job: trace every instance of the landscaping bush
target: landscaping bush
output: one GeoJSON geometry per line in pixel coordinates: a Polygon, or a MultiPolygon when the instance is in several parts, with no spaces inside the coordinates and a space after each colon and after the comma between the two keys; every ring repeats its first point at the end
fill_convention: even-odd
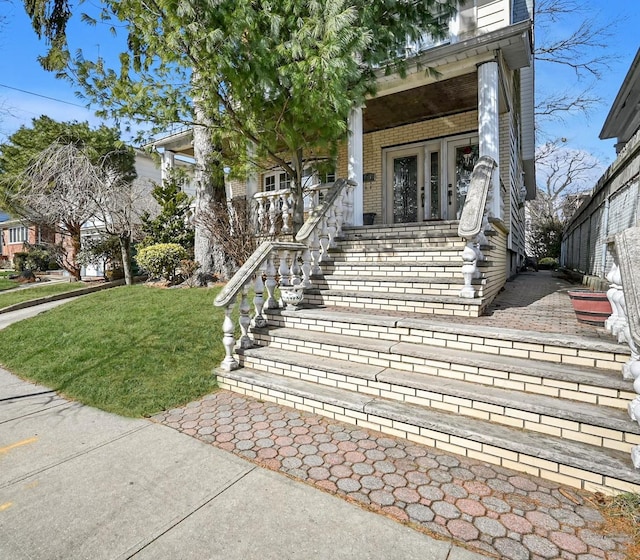
{"type": "Polygon", "coordinates": [[[14,270],[21,272],[25,270],[36,271],[46,271],[50,269],[50,265],[55,259],[49,251],[40,246],[35,245],[29,247],[27,251],[18,252],[14,254],[14,270]]]}
{"type": "Polygon", "coordinates": [[[136,256],[136,261],[139,267],[148,273],[151,278],[159,278],[172,281],[176,278],[176,271],[180,266],[182,261],[188,258],[187,250],[180,245],[175,243],[161,243],[142,248],[136,256]]]}
{"type": "Polygon", "coordinates": [[[538,264],[539,269],[546,270],[550,270],[554,269],[558,267],[558,260],[552,257],[546,257],[539,259],[538,264]]]}
{"type": "Polygon", "coordinates": [[[26,266],[27,252],[15,252],[13,259],[13,267],[16,272],[21,272],[25,270],[26,266]]]}

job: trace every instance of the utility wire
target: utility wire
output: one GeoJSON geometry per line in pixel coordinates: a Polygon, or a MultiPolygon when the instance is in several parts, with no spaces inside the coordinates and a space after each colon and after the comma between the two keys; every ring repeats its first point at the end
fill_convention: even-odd
{"type": "Polygon", "coordinates": [[[41,94],[2,84],[0,82],[0,87],[9,89],[23,93],[62,103],[86,109],[86,106],[71,102],[51,97],[41,94]]]}

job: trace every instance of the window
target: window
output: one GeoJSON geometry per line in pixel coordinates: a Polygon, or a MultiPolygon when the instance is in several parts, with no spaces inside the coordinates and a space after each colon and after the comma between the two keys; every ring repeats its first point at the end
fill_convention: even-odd
{"type": "Polygon", "coordinates": [[[28,239],[28,229],[22,225],[21,227],[9,228],[9,243],[25,243],[28,239]]]}
{"type": "Polygon", "coordinates": [[[265,192],[274,191],[276,190],[276,176],[274,175],[269,175],[264,177],[264,189],[263,189],[265,192]]]}
{"type": "Polygon", "coordinates": [[[277,190],[287,189],[291,187],[291,179],[286,172],[278,171],[273,171],[263,176],[263,191],[266,192],[279,191],[277,190]]]}

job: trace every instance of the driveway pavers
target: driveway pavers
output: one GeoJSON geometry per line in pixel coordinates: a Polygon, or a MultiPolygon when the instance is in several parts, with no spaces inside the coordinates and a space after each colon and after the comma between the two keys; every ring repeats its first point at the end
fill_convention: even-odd
{"type": "Polygon", "coordinates": [[[207,443],[235,454],[259,465],[304,482],[441,538],[452,539],[478,552],[514,560],[538,560],[558,557],[564,560],[623,559],[627,535],[605,533],[603,519],[591,494],[497,466],[450,454],[401,439],[225,391],[220,391],[187,405],[154,416],[154,420],[207,443]]]}

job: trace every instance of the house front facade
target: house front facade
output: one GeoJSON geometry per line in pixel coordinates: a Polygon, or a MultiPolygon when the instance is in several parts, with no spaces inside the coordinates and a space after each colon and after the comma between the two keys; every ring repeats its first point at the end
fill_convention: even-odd
{"type": "Polygon", "coordinates": [[[7,268],[13,267],[16,253],[26,252],[28,245],[35,245],[43,243],[50,243],[54,242],[54,233],[48,228],[26,222],[19,219],[12,219],[7,216],[6,220],[0,222],[0,266],[7,268]]]}
{"type": "MultiPolygon", "coordinates": [[[[533,0],[461,0],[456,18],[450,22],[448,38],[435,44],[427,36],[418,44],[406,44],[406,74],[385,75],[380,70],[376,95],[350,113],[348,137],[339,150],[334,171],[323,175],[319,181],[347,178],[354,183],[352,225],[361,227],[364,222],[387,226],[459,221],[467,195],[472,169],[481,156],[490,156],[496,163],[487,209],[487,216],[498,224],[504,239],[504,248],[499,260],[501,282],[515,273],[524,262],[524,200],[535,197],[532,34],[533,0]]],[[[245,180],[227,181],[227,196],[263,197],[289,189],[290,179],[281,168],[257,171],[245,180]]],[[[178,154],[192,155],[191,132],[187,130],[154,142],[168,163],[178,154]]]]}

